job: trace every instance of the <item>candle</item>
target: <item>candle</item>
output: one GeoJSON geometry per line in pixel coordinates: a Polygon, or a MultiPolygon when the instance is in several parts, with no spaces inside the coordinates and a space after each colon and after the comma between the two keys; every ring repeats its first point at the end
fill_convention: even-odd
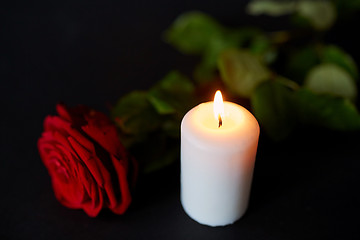
{"type": "Polygon", "coordinates": [[[190,110],[183,118],[181,124],[181,203],[186,213],[193,219],[202,224],[212,226],[222,226],[230,224],[241,218],[247,209],[260,129],[257,121],[251,113],[241,106],[231,102],[223,102],[220,91],[215,94],[214,102],[203,103],[190,110]]]}

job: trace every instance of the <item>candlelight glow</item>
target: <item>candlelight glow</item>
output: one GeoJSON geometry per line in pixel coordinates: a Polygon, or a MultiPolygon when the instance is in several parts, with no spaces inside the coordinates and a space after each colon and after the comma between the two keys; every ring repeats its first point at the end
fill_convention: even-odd
{"type": "Polygon", "coordinates": [[[224,107],[222,95],[220,91],[216,91],[214,99],[214,115],[215,119],[219,121],[219,128],[220,126],[221,128],[224,115],[224,107]]]}

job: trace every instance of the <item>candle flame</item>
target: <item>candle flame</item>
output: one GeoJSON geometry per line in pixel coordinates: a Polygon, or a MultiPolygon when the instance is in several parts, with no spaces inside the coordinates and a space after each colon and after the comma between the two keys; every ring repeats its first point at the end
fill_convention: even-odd
{"type": "Polygon", "coordinates": [[[220,91],[218,89],[215,94],[214,101],[214,115],[215,119],[219,121],[219,129],[222,125],[222,123],[224,115],[224,107],[222,95],[220,91]]]}

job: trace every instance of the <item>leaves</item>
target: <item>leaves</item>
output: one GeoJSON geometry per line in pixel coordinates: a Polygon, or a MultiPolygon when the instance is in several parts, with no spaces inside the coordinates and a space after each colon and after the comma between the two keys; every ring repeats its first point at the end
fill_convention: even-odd
{"type": "Polygon", "coordinates": [[[156,129],[161,123],[160,119],[156,112],[152,107],[149,102],[147,93],[142,91],[134,91],[120,99],[112,111],[112,115],[122,132],[126,134],[137,135],[145,134],[156,129]]]}
{"type": "Polygon", "coordinates": [[[179,157],[173,153],[178,151],[178,145],[171,144],[171,139],[178,139],[180,130],[180,122],[184,114],[193,106],[195,99],[194,92],[195,88],[192,82],[180,73],[173,71],[168,74],[159,82],[148,91],[135,91],[125,96],[118,101],[112,112],[112,117],[119,128],[122,140],[128,149],[135,155],[144,154],[144,150],[146,155],[139,158],[144,171],[150,171],[155,170],[173,162],[179,157]],[[142,149],[140,153],[137,152],[142,149]]]}
{"type": "Polygon", "coordinates": [[[306,46],[306,47],[295,50],[290,56],[290,58],[287,64],[286,73],[287,76],[292,79],[301,84],[303,83],[306,76],[307,72],[315,66],[320,63],[319,57],[316,48],[313,46],[306,46]]]}
{"type": "MultiPolygon", "coordinates": [[[[360,130],[360,115],[353,102],[357,94],[356,80],[359,76],[356,64],[351,56],[335,45],[326,45],[323,41],[323,32],[329,29],[336,19],[337,13],[333,3],[329,1],[315,1],[303,0],[293,1],[255,0],[250,2],[247,9],[248,13],[253,15],[266,14],[272,16],[289,15],[289,20],[297,21],[293,29],[269,33],[253,27],[229,28],[223,26],[210,16],[200,12],[190,12],[180,15],[165,33],[165,40],[184,54],[196,55],[201,58],[193,73],[196,84],[183,75],[175,71],[171,72],[147,91],[136,91],[121,98],[113,110],[112,115],[119,129],[122,140],[133,154],[137,157],[144,172],[154,171],[174,162],[179,158],[180,122],[186,112],[198,103],[198,99],[205,99],[210,89],[220,85],[225,91],[233,93],[233,97],[250,98],[253,112],[264,131],[275,140],[283,140],[299,125],[314,125],[344,131],[360,130]]],[[[356,3],[344,3],[336,0],[337,5],[349,10],[356,3]]]]}
{"type": "Polygon", "coordinates": [[[167,114],[175,114],[173,113],[181,114],[185,111],[187,106],[191,104],[191,101],[189,101],[192,97],[195,88],[193,84],[186,77],[175,71],[173,71],[163,78],[163,80],[161,81],[151,89],[148,94],[149,100],[158,113],[162,115],[167,114]]]}
{"type": "MultiPolygon", "coordinates": [[[[247,9],[247,13],[253,15],[257,15],[264,14],[275,17],[296,13],[298,17],[303,19],[310,23],[311,26],[317,30],[321,30],[321,31],[329,29],[333,24],[336,18],[336,11],[335,7],[333,3],[329,1],[313,1],[309,0],[289,1],[262,0],[261,0],[253,0],[248,4],[247,9]]],[[[298,23],[301,20],[297,19],[298,23]]]]}
{"type": "Polygon", "coordinates": [[[265,15],[275,16],[273,17],[289,14],[296,10],[296,2],[294,1],[283,1],[263,0],[253,0],[248,4],[247,9],[246,8],[248,14],[254,15],[267,14],[265,15]]]}
{"type": "Polygon", "coordinates": [[[165,33],[165,40],[169,43],[173,45],[181,51],[187,54],[199,54],[204,52],[207,48],[210,39],[216,38],[219,35],[221,35],[221,28],[219,24],[209,16],[203,13],[199,12],[188,12],[181,15],[177,18],[173,24],[165,33]]]}
{"type": "Polygon", "coordinates": [[[336,64],[341,67],[345,70],[356,80],[358,77],[358,70],[354,60],[353,60],[351,56],[342,50],[338,47],[333,45],[329,45],[324,48],[322,56],[322,61],[326,63],[332,63],[336,64]]]}
{"type": "Polygon", "coordinates": [[[250,97],[256,86],[260,83],[267,80],[270,74],[269,70],[266,68],[259,58],[259,57],[245,50],[234,49],[230,49],[223,52],[219,58],[218,62],[218,66],[220,71],[221,76],[226,86],[233,92],[243,97],[250,97]]]}
{"type": "Polygon", "coordinates": [[[284,80],[277,79],[274,81],[268,81],[260,85],[251,96],[251,103],[253,112],[263,128],[270,137],[275,140],[281,140],[287,137],[291,132],[295,125],[296,115],[294,107],[293,109],[294,99],[294,94],[292,89],[291,89],[283,83],[284,80]]]}
{"type": "Polygon", "coordinates": [[[336,65],[328,63],[326,63],[317,66],[310,71],[305,81],[305,86],[315,92],[321,94],[325,93],[346,98],[353,100],[356,98],[357,92],[356,85],[354,81],[348,73],[344,70],[336,65]]]}
{"type": "Polygon", "coordinates": [[[274,61],[274,50],[268,37],[261,31],[257,29],[251,28],[233,29],[227,28],[221,25],[208,15],[200,12],[189,12],[179,16],[165,34],[165,40],[184,54],[191,54],[200,55],[202,60],[195,69],[194,74],[195,79],[199,82],[207,82],[212,80],[216,72],[218,59],[221,53],[222,52],[228,49],[240,47],[249,47],[250,51],[263,56],[269,62],[274,61]]]}
{"type": "Polygon", "coordinates": [[[290,80],[285,81],[278,78],[274,81],[268,81],[260,85],[251,97],[252,108],[256,117],[267,134],[276,141],[285,139],[297,125],[302,124],[321,126],[326,127],[330,129],[343,131],[360,130],[360,115],[355,106],[349,100],[342,98],[324,94],[317,94],[305,88],[289,87],[290,80]]]}
{"type": "Polygon", "coordinates": [[[335,7],[333,3],[329,1],[320,1],[302,0],[304,1],[299,1],[297,5],[297,10],[298,14],[308,20],[313,27],[317,30],[326,30],[330,28],[333,24],[335,22],[336,16],[336,11],[335,7]]]}
{"type": "Polygon", "coordinates": [[[360,115],[355,106],[348,100],[343,98],[335,97],[328,95],[319,95],[312,92],[306,89],[301,89],[296,93],[296,97],[297,101],[296,104],[298,111],[298,117],[299,121],[305,124],[309,124],[313,125],[322,126],[335,130],[347,131],[356,130],[360,130],[360,115]]]}

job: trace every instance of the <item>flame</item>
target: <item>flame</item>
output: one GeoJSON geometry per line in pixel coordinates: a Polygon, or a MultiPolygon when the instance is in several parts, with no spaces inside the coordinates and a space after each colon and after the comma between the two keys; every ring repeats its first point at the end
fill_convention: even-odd
{"type": "Polygon", "coordinates": [[[215,119],[219,121],[219,127],[223,126],[222,125],[222,123],[224,116],[224,105],[222,95],[220,91],[218,89],[215,94],[214,101],[214,115],[215,119]]]}

